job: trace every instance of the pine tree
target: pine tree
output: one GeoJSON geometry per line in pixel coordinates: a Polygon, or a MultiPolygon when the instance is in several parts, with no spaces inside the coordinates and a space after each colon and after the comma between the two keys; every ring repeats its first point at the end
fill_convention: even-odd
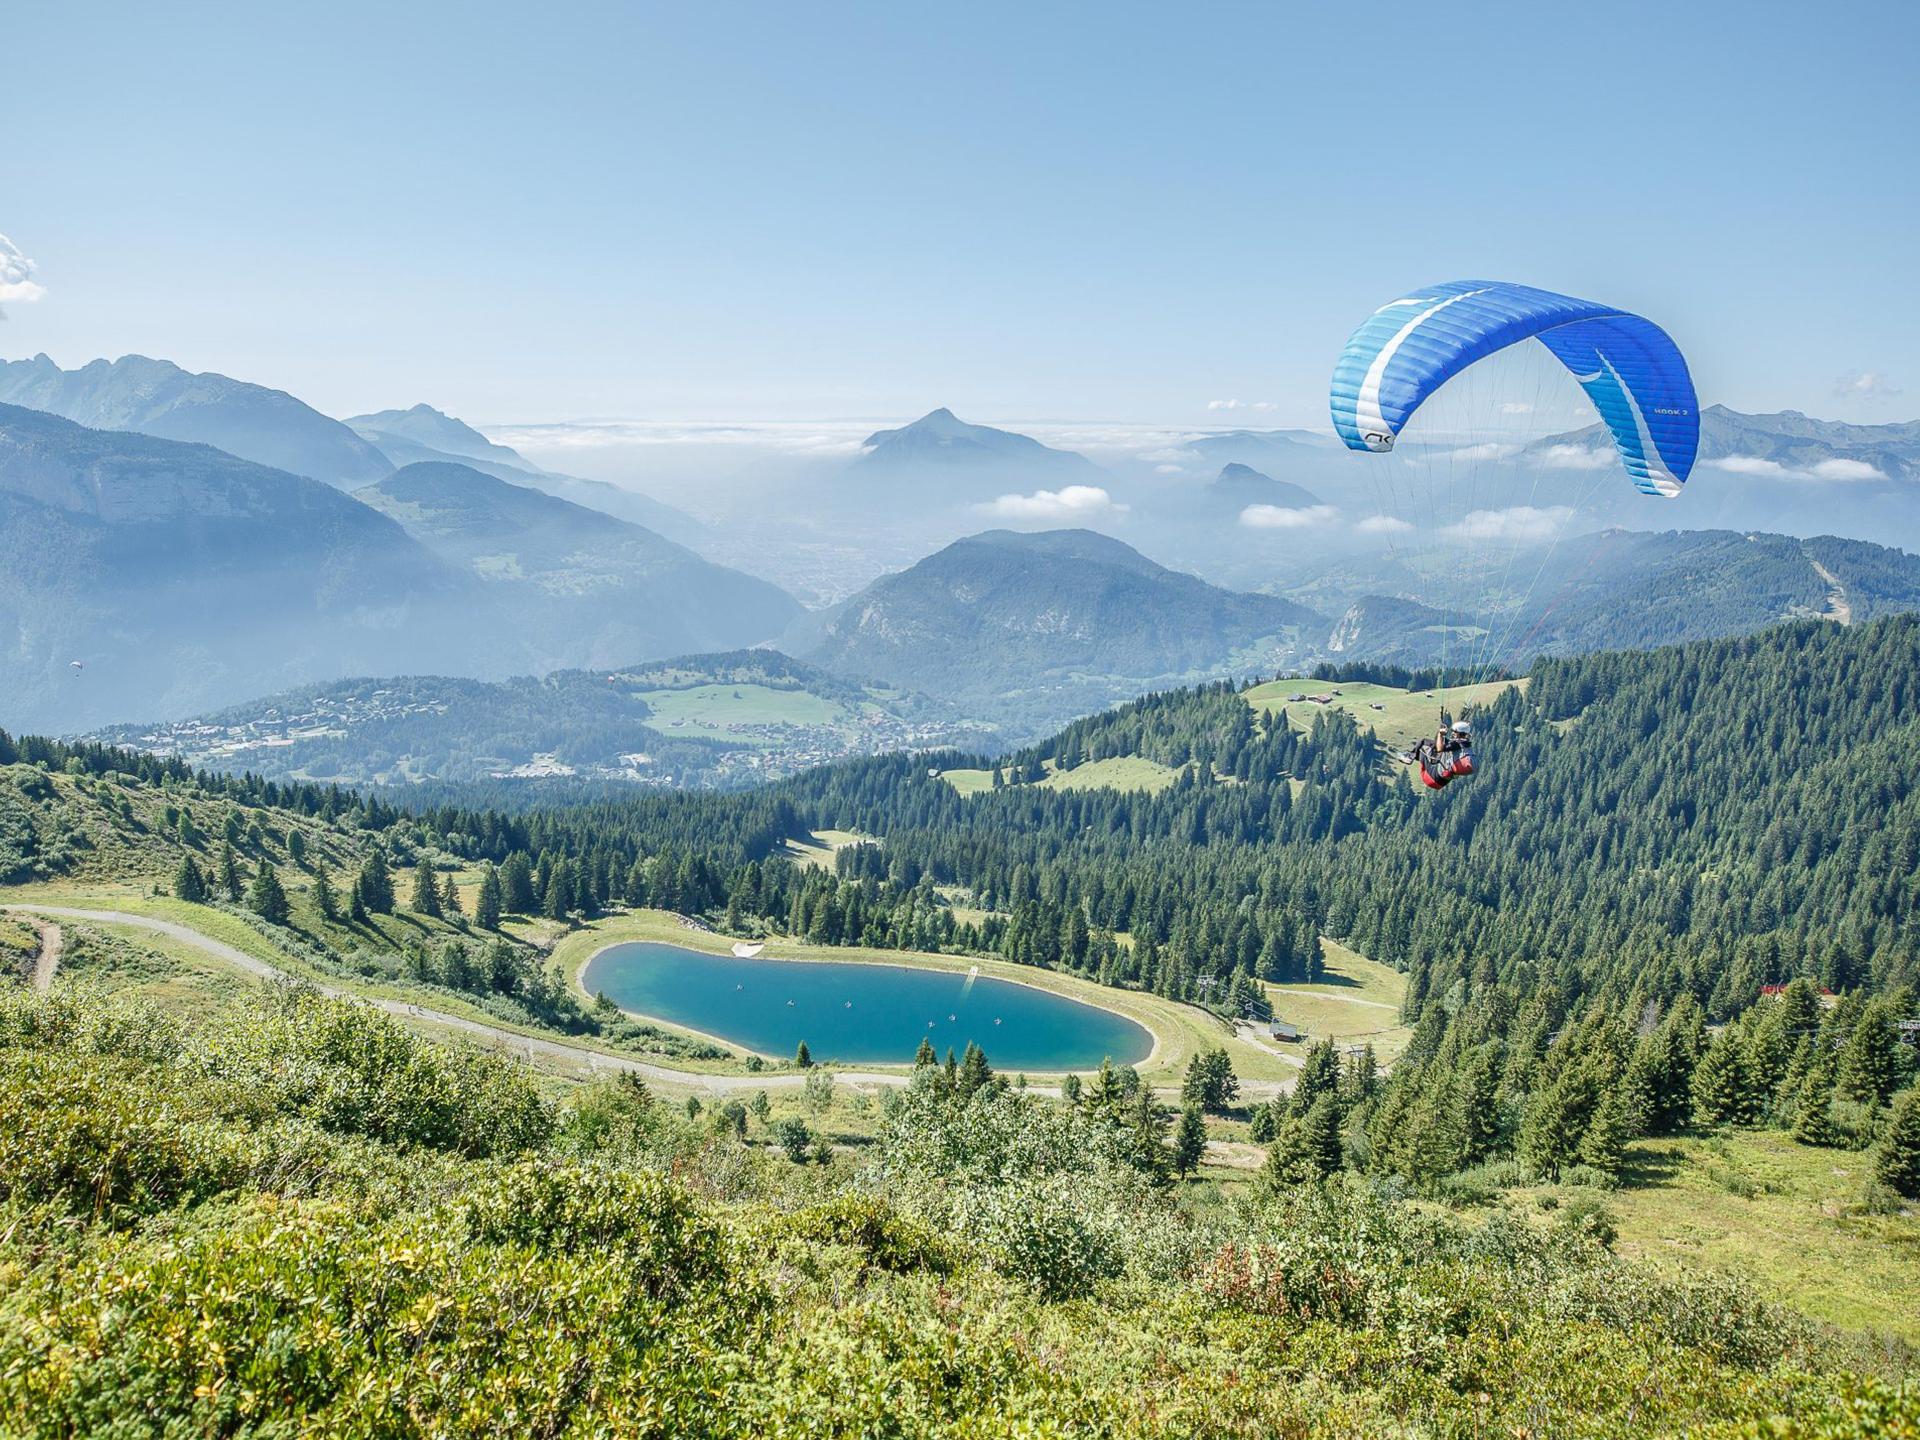
{"type": "Polygon", "coordinates": [[[564,860],[557,860],[551,865],[542,910],[543,915],[550,920],[563,921],[567,919],[572,908],[573,897],[570,881],[570,868],[564,860]]]}
{"type": "Polygon", "coordinates": [[[1256,1143],[1268,1144],[1274,1140],[1280,1125],[1280,1117],[1276,1115],[1276,1107],[1272,1102],[1255,1106],[1249,1122],[1249,1137],[1256,1143]]]}
{"type": "Polygon", "coordinates": [[[190,854],[182,857],[173,879],[172,892],[175,898],[191,903],[204,903],[207,895],[207,882],[199,867],[190,854]]]}
{"type": "Polygon", "coordinates": [[[1322,1097],[1305,1115],[1291,1114],[1278,1127],[1262,1170],[1263,1181],[1269,1185],[1290,1186],[1317,1181],[1332,1173],[1340,1163],[1340,1142],[1337,1114],[1331,1097],[1322,1097]]]}
{"type": "Polygon", "coordinates": [[[519,915],[532,915],[540,898],[535,889],[530,861],[524,852],[515,851],[506,858],[499,871],[503,894],[503,912],[519,915]]]}
{"type": "Polygon", "coordinates": [[[913,1064],[916,1069],[928,1066],[934,1066],[938,1064],[937,1054],[929,1039],[923,1036],[915,1053],[913,1064]]]}
{"type": "Polygon", "coordinates": [[[1791,1134],[1795,1140],[1811,1146],[1830,1147],[1838,1142],[1839,1137],[1831,1115],[1833,1086],[1816,1067],[1804,1078],[1795,1097],[1791,1134]]]}
{"type": "Polygon", "coordinates": [[[273,865],[263,861],[258,866],[248,891],[247,900],[249,908],[271,923],[283,926],[291,913],[288,899],[273,865]]]}
{"type": "Polygon", "coordinates": [[[1232,1070],[1230,1057],[1223,1047],[1194,1054],[1191,1059],[1184,1078],[1182,1092],[1183,1103],[1197,1103],[1205,1110],[1217,1112],[1224,1110],[1239,1095],[1239,1083],[1232,1070]]]}
{"type": "Polygon", "coordinates": [[[484,869],[476,899],[475,922],[482,930],[494,931],[500,927],[504,904],[503,888],[499,870],[490,863],[484,869]]]}
{"type": "Polygon", "coordinates": [[[459,921],[464,917],[462,901],[454,875],[449,873],[445,878],[441,896],[441,906],[444,917],[450,920],[459,921]]]}
{"type": "Polygon", "coordinates": [[[1695,1113],[1702,1123],[1711,1125],[1743,1123],[1749,1116],[1749,1100],[1747,1080],[1737,1038],[1724,1031],[1711,1042],[1695,1068],[1691,1082],[1695,1113]]]}
{"type": "Polygon", "coordinates": [[[235,849],[230,840],[223,843],[220,865],[219,886],[229,901],[237,902],[241,899],[245,882],[235,849]]]}
{"type": "Polygon", "coordinates": [[[1632,1137],[1628,1111],[1630,1102],[1624,1092],[1616,1088],[1609,1091],[1596,1108],[1578,1147],[1577,1156],[1580,1163],[1611,1176],[1617,1176],[1624,1164],[1626,1144],[1632,1137]]]}
{"type": "Polygon", "coordinates": [[[391,913],[395,904],[391,875],[382,852],[376,849],[368,857],[359,871],[354,888],[354,894],[362,912],[358,919],[364,920],[366,912],[381,914],[391,913]]]}
{"type": "Polygon", "coordinates": [[[1175,1172],[1182,1177],[1192,1174],[1205,1154],[1207,1138],[1204,1116],[1199,1103],[1191,1101],[1185,1105],[1175,1134],[1172,1159],[1175,1172]]]}
{"type": "Polygon", "coordinates": [[[1839,1092],[1851,1099],[1872,1105],[1883,1103],[1891,1097],[1899,1079],[1898,1038],[1886,1000],[1876,998],[1864,1007],[1840,1055],[1836,1081],[1839,1092]]]}
{"type": "Polygon", "coordinates": [[[1876,1152],[1875,1172],[1877,1180],[1908,1199],[1920,1199],[1920,1085],[1906,1090],[1895,1106],[1876,1152]]]}
{"type": "Polygon", "coordinates": [[[810,1068],[813,1063],[809,1048],[804,1040],[798,1043],[793,1062],[797,1068],[804,1069],[810,1068]]]}
{"type": "Polygon", "coordinates": [[[338,898],[327,867],[323,860],[315,864],[312,893],[316,909],[323,920],[330,923],[338,920],[338,898]]]}
{"type": "Polygon", "coordinates": [[[410,907],[417,914],[440,919],[442,913],[440,890],[437,874],[430,860],[424,856],[416,864],[410,907]]]}
{"type": "Polygon", "coordinates": [[[976,1043],[969,1042],[962,1060],[958,1076],[959,1094],[963,1097],[970,1097],[991,1083],[993,1073],[984,1053],[976,1043]]]}
{"type": "Polygon", "coordinates": [[[1340,1169],[1343,1157],[1338,1103],[1334,1095],[1328,1094],[1315,1101],[1301,1122],[1305,1147],[1319,1176],[1328,1176],[1340,1169]]]}

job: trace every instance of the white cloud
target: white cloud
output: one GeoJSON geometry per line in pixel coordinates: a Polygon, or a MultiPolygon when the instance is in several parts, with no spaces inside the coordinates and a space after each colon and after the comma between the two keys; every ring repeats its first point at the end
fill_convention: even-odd
{"type": "Polygon", "coordinates": [[[1592,448],[1569,443],[1550,445],[1538,453],[1538,458],[1550,468],[1580,470],[1609,468],[1617,462],[1616,452],[1611,448],[1592,448]]]}
{"type": "Polygon", "coordinates": [[[800,455],[849,456],[858,453],[866,436],[887,425],[872,421],[710,423],[658,421],[598,420],[514,425],[484,425],[480,427],[489,438],[513,448],[561,450],[616,450],[630,447],[709,446],[768,450],[800,455]]]}
{"type": "Polygon", "coordinates": [[[1001,496],[980,508],[999,518],[1027,521],[1082,521],[1105,518],[1125,513],[1128,507],[1114,502],[1107,490],[1099,486],[1072,485],[1057,491],[1041,490],[1029,495],[1009,494],[1001,496]]]}
{"type": "Polygon", "coordinates": [[[1376,514],[1360,520],[1355,527],[1358,532],[1371,535],[1387,535],[1411,532],[1415,528],[1410,522],[1395,516],[1384,514],[1376,514]]]}
{"type": "MultiPolygon", "coordinates": [[[[36,268],[35,263],[21,252],[6,235],[0,233],[0,303],[26,303],[38,300],[46,293],[45,288],[31,279],[36,268]]],[[[4,310],[0,310],[0,318],[4,318],[4,310]]]]}
{"type": "Polygon", "coordinates": [[[1484,539],[1523,542],[1551,539],[1573,514],[1572,507],[1548,507],[1516,506],[1502,509],[1472,511],[1460,521],[1446,528],[1444,533],[1454,538],[1471,540],[1484,539]]]}
{"type": "Polygon", "coordinates": [[[1239,399],[1215,399],[1207,402],[1207,410],[1215,412],[1247,410],[1257,412],[1270,412],[1277,409],[1277,405],[1267,402],[1246,402],[1239,399]]]}
{"type": "Polygon", "coordinates": [[[1813,465],[1810,472],[1814,479],[1826,481],[1845,481],[1884,480],[1888,477],[1880,470],[1869,462],[1837,457],[1820,461],[1813,465]]]}
{"type": "Polygon", "coordinates": [[[1263,504],[1246,506],[1238,518],[1242,526],[1259,529],[1299,529],[1312,528],[1332,523],[1339,513],[1333,506],[1325,505],[1292,508],[1263,504]]]}
{"type": "Polygon", "coordinates": [[[1484,442],[1476,445],[1458,448],[1448,453],[1447,458],[1462,462],[1482,462],[1503,460],[1518,454],[1523,447],[1517,444],[1493,442],[1484,442]]]}
{"type": "Polygon", "coordinates": [[[1872,371],[1853,371],[1840,377],[1835,383],[1834,393],[1836,398],[1876,400],[1898,396],[1903,392],[1891,384],[1883,373],[1872,371]]]}
{"type": "Polygon", "coordinates": [[[1887,476],[1870,462],[1836,457],[1818,461],[1807,467],[1792,467],[1773,460],[1755,456],[1733,455],[1707,460],[1708,466],[1733,474],[1774,480],[1804,482],[1848,482],[1885,480],[1887,476]]]}
{"type": "Polygon", "coordinates": [[[1166,475],[1179,475],[1184,473],[1184,467],[1178,464],[1164,463],[1155,466],[1155,473],[1166,475]]]}

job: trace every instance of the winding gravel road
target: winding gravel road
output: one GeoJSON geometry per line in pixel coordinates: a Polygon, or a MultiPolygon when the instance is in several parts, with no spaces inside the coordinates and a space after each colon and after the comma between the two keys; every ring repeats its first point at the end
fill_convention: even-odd
{"type": "MultiPolygon", "coordinates": [[[[490,1043],[497,1048],[528,1059],[543,1058],[567,1066],[578,1078],[600,1073],[632,1072],[651,1080],[720,1095],[799,1087],[806,1077],[790,1073],[734,1075],[715,1075],[677,1070],[544,1037],[538,1037],[401,1000],[360,995],[340,987],[312,981],[319,993],[338,998],[356,999],[395,1016],[427,1023],[490,1043]]],[[[293,978],[265,961],[177,922],[125,912],[47,905],[0,905],[0,910],[125,926],[167,936],[261,980],[293,978]]],[[[857,1085],[903,1085],[907,1080],[901,1075],[844,1070],[833,1072],[836,1081],[857,1085]]],[[[44,987],[51,984],[54,970],[43,949],[44,987]]]]}

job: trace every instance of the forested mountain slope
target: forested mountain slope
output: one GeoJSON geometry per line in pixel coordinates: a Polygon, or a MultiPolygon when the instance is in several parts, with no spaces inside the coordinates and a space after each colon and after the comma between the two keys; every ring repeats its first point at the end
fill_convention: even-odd
{"type": "Polygon", "coordinates": [[[401,527],[329,485],[198,445],[87,427],[35,410],[0,405],[0,629],[11,638],[0,650],[0,714],[11,727],[76,727],[141,713],[179,713],[237,700],[266,686],[347,672],[356,664],[405,669],[432,652],[465,666],[482,646],[469,627],[479,588],[412,540],[401,527]]]}
{"type": "Polygon", "coordinates": [[[855,762],[801,777],[783,790],[805,820],[884,836],[876,861],[893,873],[967,885],[1015,915],[1006,946],[1054,960],[1068,909],[1082,908],[1090,924],[1151,939],[1174,975],[1228,977],[1299,953],[1304,935],[1331,934],[1411,972],[1413,1004],[1473,975],[1517,978],[1570,995],[1692,992],[1712,1008],[1745,1003],[1766,983],[1811,973],[1833,985],[1902,983],[1915,977],[1913,869],[1920,851],[1920,805],[1910,758],[1920,738],[1920,620],[1902,616],[1855,629],[1805,622],[1743,640],[1543,662],[1525,696],[1510,692],[1479,719],[1479,775],[1434,797],[1419,792],[1343,719],[1321,716],[1307,736],[1259,723],[1229,687],[1154,698],[1068,731],[1082,754],[1100,755],[1105,737],[1168,764],[1201,759],[1186,781],[1156,796],[1014,787],[963,799],[908,759],[855,762]]]}
{"type": "Polygon", "coordinates": [[[1030,533],[991,531],[957,541],[900,573],[884,577],[830,611],[801,618],[785,642],[803,657],[847,675],[878,678],[955,701],[970,713],[1030,735],[1115,699],[1194,672],[1215,673],[1242,652],[1258,652],[1260,668],[1270,669],[1293,653],[1303,633],[1324,630],[1322,617],[1290,600],[1225,590],[1159,565],[1111,537],[1077,529],[1030,533]]]}

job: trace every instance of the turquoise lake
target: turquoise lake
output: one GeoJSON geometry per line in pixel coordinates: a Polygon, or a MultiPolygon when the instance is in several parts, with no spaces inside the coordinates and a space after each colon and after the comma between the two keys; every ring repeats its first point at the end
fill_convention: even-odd
{"type": "Polygon", "coordinates": [[[1142,1062],[1152,1050],[1152,1035],[1136,1022],[1104,1009],[1035,988],[986,977],[887,965],[823,961],[796,962],[708,954],[659,943],[635,942],[613,946],[590,961],[581,979],[589,993],[603,993],[624,1009],[704,1032],[750,1050],[785,1058],[804,1040],[815,1060],[863,1064],[909,1064],[923,1037],[943,1056],[977,1042],[996,1069],[1013,1072],[1096,1068],[1106,1057],[1121,1065],[1142,1062]]]}

